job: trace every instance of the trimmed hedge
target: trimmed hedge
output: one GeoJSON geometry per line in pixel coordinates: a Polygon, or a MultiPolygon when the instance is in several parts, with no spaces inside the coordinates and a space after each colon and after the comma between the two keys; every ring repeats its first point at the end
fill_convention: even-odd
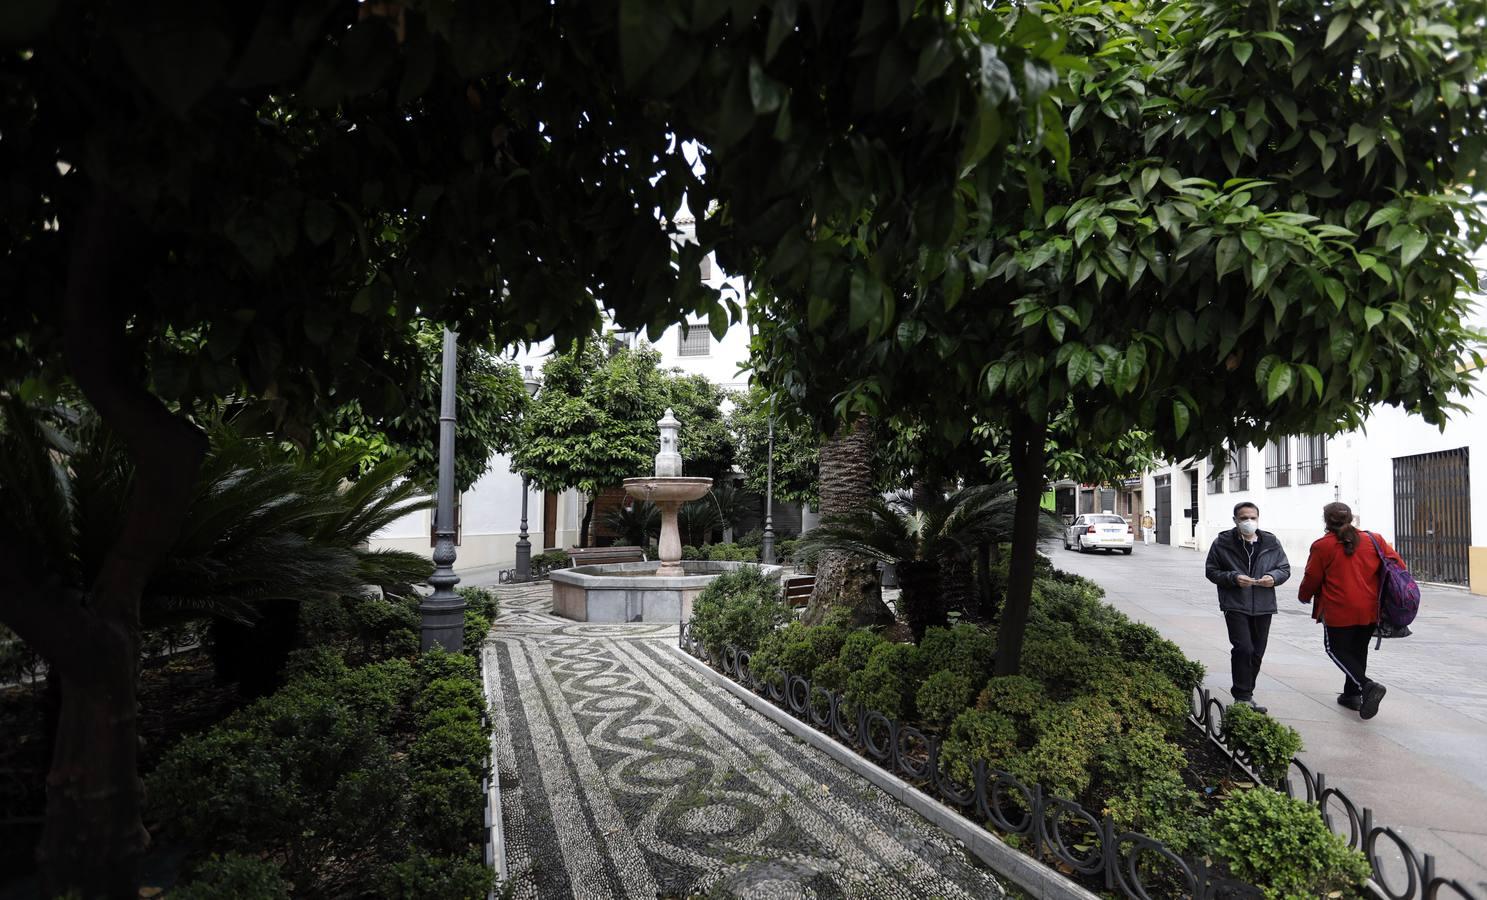
{"type": "MultiPolygon", "coordinates": [[[[165,836],[193,849],[188,859],[189,879],[171,893],[194,898],[280,896],[312,897],[373,896],[463,899],[484,897],[494,882],[481,854],[485,798],[480,784],[489,773],[489,744],[483,723],[485,700],[474,658],[435,651],[419,657],[400,657],[348,666],[347,654],[366,638],[372,647],[397,643],[343,618],[339,637],[355,637],[347,649],[330,630],[324,644],[294,653],[285,687],[172,748],[149,779],[150,816],[160,822],[165,836]],[[241,885],[264,884],[266,893],[253,893],[241,885]]],[[[466,588],[468,646],[483,640],[496,609],[490,592],[466,588]]],[[[354,606],[323,607],[349,613],[354,606]]],[[[361,600],[359,607],[384,601],[361,600]]]]}

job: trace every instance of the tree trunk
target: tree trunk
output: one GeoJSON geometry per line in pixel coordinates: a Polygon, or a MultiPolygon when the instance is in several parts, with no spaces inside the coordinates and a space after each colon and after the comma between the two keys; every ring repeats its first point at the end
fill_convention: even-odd
{"type": "MultiPolygon", "coordinates": [[[[810,624],[820,623],[835,607],[850,610],[850,621],[855,626],[892,624],[894,617],[883,602],[875,564],[871,561],[840,552],[822,553],[816,565],[817,582],[803,620],[810,624]]],[[[820,454],[820,475],[821,512],[822,518],[861,509],[872,496],[873,427],[871,420],[864,417],[843,428],[822,446],[820,454]]]]}
{"type": "Polygon", "coordinates": [[[945,604],[941,601],[941,563],[936,560],[904,560],[897,564],[901,592],[899,606],[902,617],[911,630],[916,643],[922,640],[927,627],[944,627],[948,623],[945,604]]]}
{"type": "Polygon", "coordinates": [[[37,856],[46,897],[75,891],[86,897],[136,897],[140,862],[150,840],[141,818],[143,787],[137,773],[137,689],[141,595],[150,574],[175,541],[188,510],[192,489],[207,447],[205,436],[190,422],[175,415],[142,385],[142,363],[129,355],[124,315],[128,305],[111,296],[130,280],[121,263],[128,263],[131,229],[120,206],[100,196],[81,220],[67,224],[72,233],[64,303],[64,345],[69,371],[86,398],[127,449],[135,472],[118,537],[106,552],[86,598],[46,597],[49,607],[30,620],[42,641],[73,643],[78,652],[48,655],[62,684],[62,703],[48,782],[46,822],[37,856]]]}
{"type": "Polygon", "coordinates": [[[1030,608],[1033,578],[1038,548],[1038,527],[1044,485],[1046,417],[1035,420],[1025,414],[1017,414],[1012,420],[1011,460],[1017,491],[1008,581],[999,630],[995,675],[1007,675],[1019,673],[1023,641],[1030,608]]]}
{"type": "Polygon", "coordinates": [[[580,528],[578,538],[578,548],[585,548],[589,546],[588,540],[589,528],[593,514],[595,501],[593,497],[588,497],[586,501],[584,514],[581,520],[580,528]]]}

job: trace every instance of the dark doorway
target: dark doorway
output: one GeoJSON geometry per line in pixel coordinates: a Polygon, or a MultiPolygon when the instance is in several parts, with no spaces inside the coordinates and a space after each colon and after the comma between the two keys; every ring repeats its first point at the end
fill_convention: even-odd
{"type": "Polygon", "coordinates": [[[1471,539],[1468,447],[1394,459],[1394,497],[1396,548],[1418,580],[1461,585],[1468,585],[1468,558],[1471,539]]]}
{"type": "Polygon", "coordinates": [[[1191,538],[1196,538],[1198,515],[1198,503],[1199,493],[1198,489],[1199,477],[1197,469],[1185,470],[1188,477],[1190,489],[1188,515],[1191,538]]]}
{"type": "Polygon", "coordinates": [[[556,530],[558,515],[558,495],[551,492],[543,492],[543,550],[556,548],[556,530]]]}
{"type": "Polygon", "coordinates": [[[1171,474],[1155,476],[1156,503],[1155,508],[1156,530],[1157,543],[1171,545],[1172,504],[1171,499],[1171,474]]]}

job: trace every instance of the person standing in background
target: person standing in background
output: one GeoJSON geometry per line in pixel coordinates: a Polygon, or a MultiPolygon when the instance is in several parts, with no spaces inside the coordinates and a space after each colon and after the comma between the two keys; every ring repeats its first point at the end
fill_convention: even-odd
{"type": "Polygon", "coordinates": [[[1388,689],[1366,676],[1369,643],[1378,621],[1382,558],[1387,557],[1405,566],[1398,554],[1381,536],[1356,529],[1349,505],[1334,501],[1323,508],[1326,535],[1312,543],[1298,598],[1304,604],[1314,601],[1313,618],[1323,625],[1324,646],[1330,658],[1345,674],[1343,690],[1337,697],[1338,704],[1359,712],[1361,719],[1373,719],[1388,689]]]}
{"type": "Polygon", "coordinates": [[[1143,540],[1145,544],[1149,545],[1154,542],[1155,521],[1149,509],[1141,518],[1140,522],[1143,534],[1143,540]]]}
{"type": "Polygon", "coordinates": [[[1275,587],[1289,579],[1290,567],[1284,549],[1274,534],[1260,530],[1258,506],[1249,502],[1240,502],[1234,508],[1235,528],[1219,533],[1211,544],[1205,567],[1206,578],[1217,586],[1219,603],[1224,615],[1231,645],[1232,695],[1236,705],[1246,706],[1263,713],[1267,709],[1254,703],[1253,694],[1267,643],[1272,616],[1277,612],[1275,587]]]}

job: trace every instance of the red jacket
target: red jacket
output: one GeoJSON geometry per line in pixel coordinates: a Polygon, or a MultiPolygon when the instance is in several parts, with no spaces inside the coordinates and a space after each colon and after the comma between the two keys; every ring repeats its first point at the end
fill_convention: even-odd
{"type": "MultiPolygon", "coordinates": [[[[1354,555],[1348,556],[1341,541],[1331,532],[1312,543],[1298,598],[1303,602],[1314,600],[1313,618],[1335,627],[1375,624],[1378,618],[1380,558],[1368,534],[1360,529],[1354,555]]],[[[1373,534],[1385,556],[1405,565],[1396,551],[1381,536],[1373,534]]]]}

